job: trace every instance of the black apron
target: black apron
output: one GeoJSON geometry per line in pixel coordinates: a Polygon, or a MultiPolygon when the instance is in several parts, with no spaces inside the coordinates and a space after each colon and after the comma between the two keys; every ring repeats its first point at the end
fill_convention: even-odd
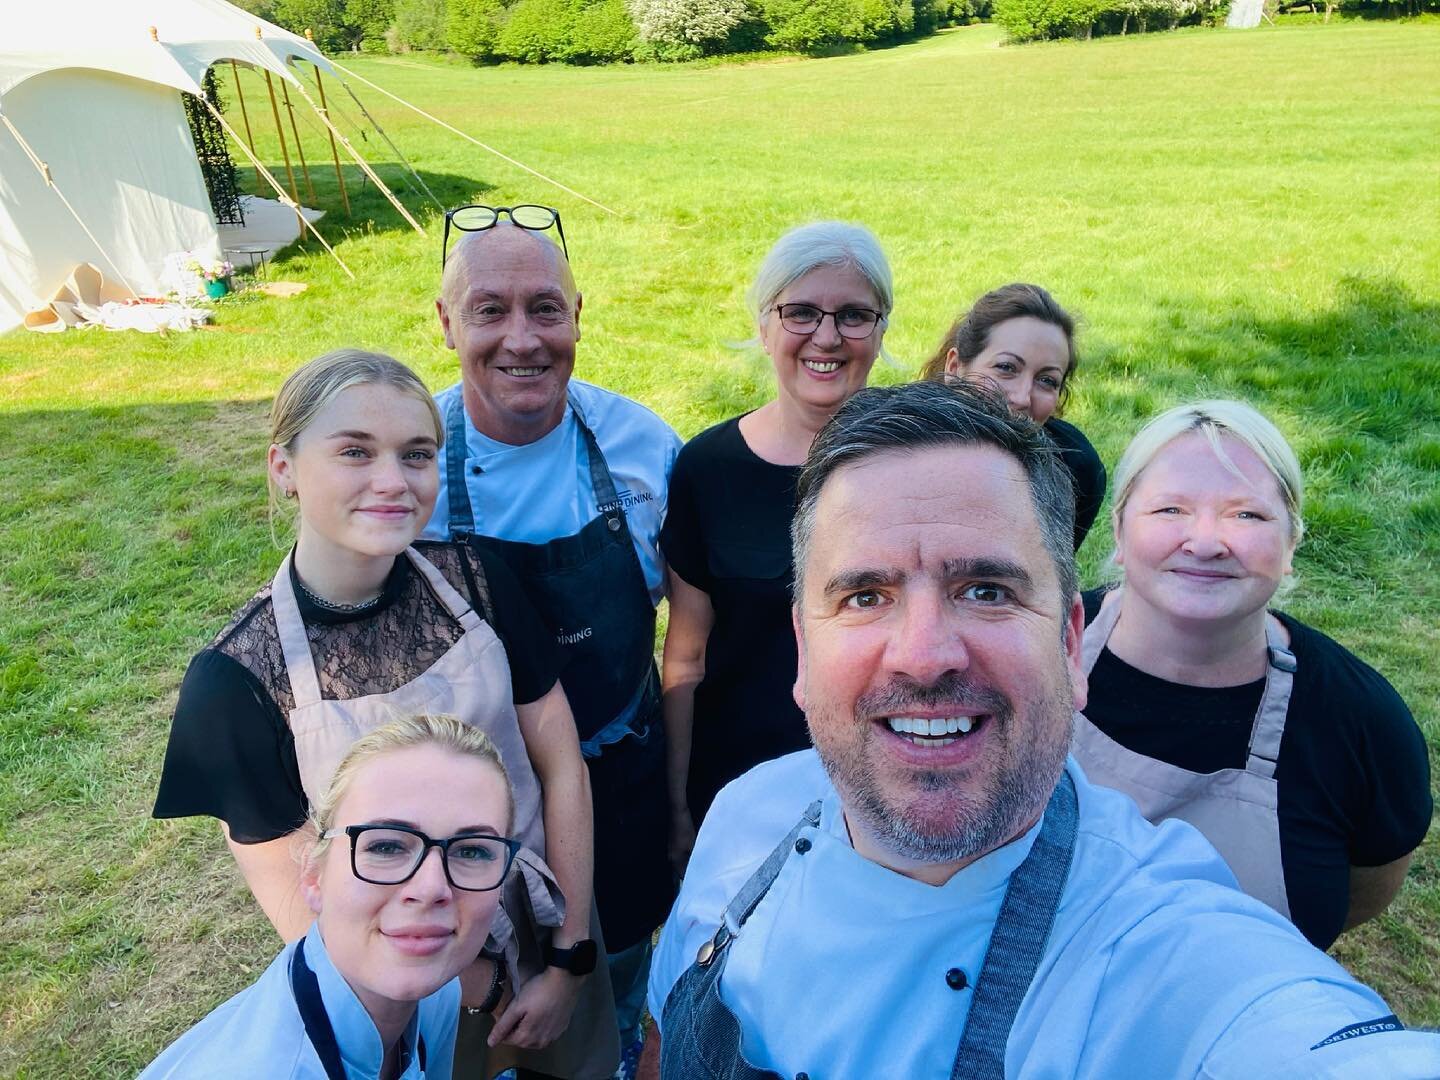
{"type": "MultiPolygon", "coordinates": [[[[305,942],[302,937],[292,954],[288,969],[291,991],[307,1035],[319,1058],[329,1080],[347,1080],[347,1075],[332,1024],[325,1009],[316,977],[306,961],[304,952],[305,942]]],[[[426,1068],[426,1050],[423,1037],[417,1034],[417,1054],[422,1076],[426,1068]]],[[[401,1041],[399,1070],[402,1074],[409,1068],[409,1050],[401,1041]]]]}
{"type": "MultiPolygon", "coordinates": [[[[1004,1080],[1004,1057],[1013,1022],[1041,963],[1072,863],[1078,820],[1078,802],[1072,778],[1063,771],[1045,812],[1040,832],[1028,855],[1011,876],[985,955],[952,1067],[951,1080],[1004,1080]]],[[[754,1066],[742,1056],[740,1022],[719,996],[719,982],[729,960],[729,948],[792,854],[801,857],[813,847],[805,832],[819,829],[822,803],[817,799],[730,901],[718,931],[700,947],[695,964],[687,968],[670,992],[662,1009],[661,1080],[786,1080],[777,1073],[754,1066]]],[[[877,1002],[877,1016],[896,1003],[877,1002]]],[[[855,1038],[864,1038],[863,1027],[855,1029],[855,1038]]]]}
{"type": "Polygon", "coordinates": [[[467,424],[462,395],[457,393],[446,409],[446,484],[451,538],[497,555],[512,569],[561,647],[560,679],[570,703],[589,770],[594,807],[594,888],[606,948],[612,954],[647,940],[663,920],[675,895],[667,851],[669,814],[659,676],[654,661],[655,612],[611,473],[595,438],[572,397],[570,407],[587,452],[589,481],[600,513],[575,534],[540,543],[508,541],[482,535],[475,520],[467,485],[467,424]]]}

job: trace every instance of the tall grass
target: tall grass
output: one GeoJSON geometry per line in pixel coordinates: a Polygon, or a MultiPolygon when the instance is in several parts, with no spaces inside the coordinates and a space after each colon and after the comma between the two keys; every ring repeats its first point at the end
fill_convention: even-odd
{"type": "MultiPolygon", "coordinates": [[[[767,399],[773,384],[762,360],[731,345],[750,337],[742,290],[765,248],[786,226],[823,216],[863,221],[877,232],[895,264],[898,303],[887,345],[901,361],[877,379],[906,379],[962,304],[1005,280],[1039,280],[1084,316],[1084,363],[1071,413],[1112,464],[1141,419],[1196,394],[1242,395],[1267,409],[1297,444],[1311,489],[1294,612],[1340,639],[1392,679],[1440,747],[1440,212],[1440,26],[1352,25],[1189,33],[1003,49],[991,27],[972,27],[877,53],[796,62],[657,68],[467,68],[400,58],[355,60],[356,70],[620,212],[612,218],[367,93],[367,104],[443,201],[550,202],[560,207],[585,302],[578,374],[654,406],[684,434],[767,399]]],[[[274,569],[263,495],[264,409],[282,377],[304,359],[345,343],[384,349],[412,362],[436,389],[457,378],[433,316],[440,229],[432,206],[422,240],[348,167],[356,217],[346,220],[317,128],[304,133],[327,235],[360,276],[349,282],[313,243],[274,260],[270,274],[310,286],[294,300],[247,295],[221,304],[213,329],[162,338],[94,332],[0,337],[0,909],[0,1072],[29,1077],[125,1075],[259,971],[278,945],[243,887],[213,823],[148,821],[175,690],[187,659],[274,569]]],[[[1407,1021],[1440,1024],[1440,855],[1430,842],[1391,913],[1342,940],[1336,955],[1384,991],[1407,1021]]],[[[423,208],[374,134],[359,144],[415,211],[423,208]]],[[[1099,526],[1082,556],[1093,581],[1108,539],[1099,526]]]]}

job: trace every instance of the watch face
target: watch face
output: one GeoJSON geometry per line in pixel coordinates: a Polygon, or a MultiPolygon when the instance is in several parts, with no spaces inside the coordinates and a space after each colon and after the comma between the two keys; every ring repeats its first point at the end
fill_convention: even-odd
{"type": "Polygon", "coordinates": [[[589,974],[594,971],[598,960],[598,950],[596,942],[592,939],[587,939],[576,943],[570,951],[570,959],[569,968],[571,972],[578,975],[589,974]]]}

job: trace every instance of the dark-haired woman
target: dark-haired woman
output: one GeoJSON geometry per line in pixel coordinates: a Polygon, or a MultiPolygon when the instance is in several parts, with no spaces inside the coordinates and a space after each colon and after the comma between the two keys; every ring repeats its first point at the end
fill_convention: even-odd
{"type": "Polygon", "coordinates": [[[1073,318],[1043,287],[1016,282],[986,293],[952,325],[939,347],[920,372],[923,379],[978,375],[993,381],[1005,395],[1012,411],[1042,425],[1058,448],[1075,484],[1076,508],[1074,547],[1078,552],[1105,498],[1106,470],[1093,446],[1078,428],[1060,418],[1079,362],[1073,318]]]}

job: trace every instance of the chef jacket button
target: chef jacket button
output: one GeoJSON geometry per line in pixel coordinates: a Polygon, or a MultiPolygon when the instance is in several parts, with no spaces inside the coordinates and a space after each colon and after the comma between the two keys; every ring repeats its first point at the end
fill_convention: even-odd
{"type": "Polygon", "coordinates": [[[807,852],[811,849],[812,845],[810,840],[802,836],[795,841],[794,850],[801,855],[807,852]]]}
{"type": "Polygon", "coordinates": [[[482,467],[478,465],[473,465],[471,468],[472,475],[481,475],[483,471],[482,467]]]}
{"type": "Polygon", "coordinates": [[[952,968],[947,971],[945,976],[947,984],[951,989],[958,990],[964,989],[968,984],[968,979],[966,974],[961,968],[952,968]]]}

